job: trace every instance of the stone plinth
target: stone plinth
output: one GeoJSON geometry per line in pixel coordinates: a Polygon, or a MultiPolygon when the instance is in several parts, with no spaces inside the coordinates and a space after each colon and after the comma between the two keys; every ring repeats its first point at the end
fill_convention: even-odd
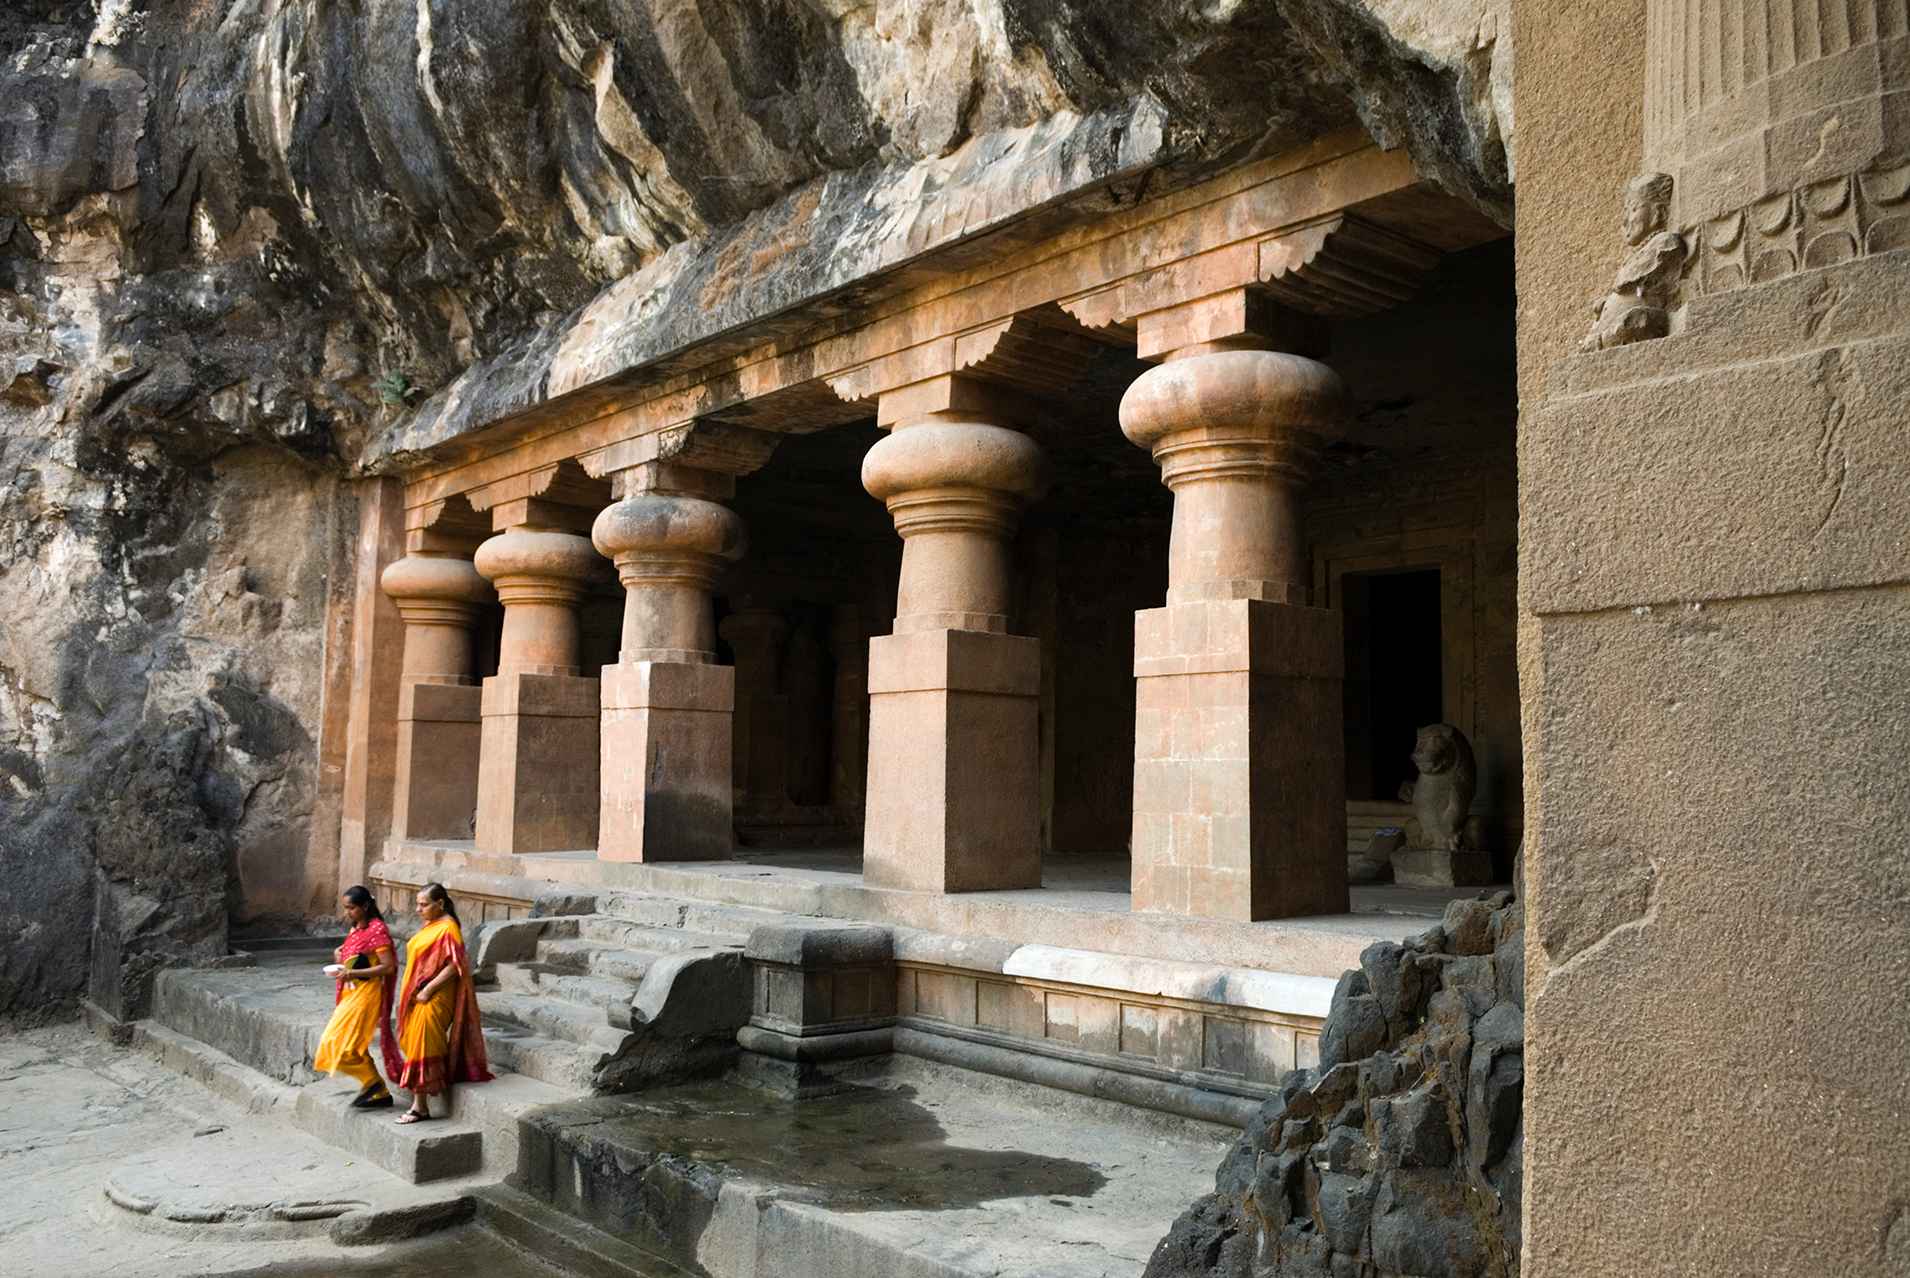
{"type": "Polygon", "coordinates": [[[1137,705],[1133,839],[1133,909],[1247,921],[1347,911],[1341,695],[1343,652],[1341,619],[1335,611],[1257,600],[1226,600],[1177,604],[1137,613],[1136,647],[1137,705]]]}
{"type": "Polygon", "coordinates": [[[596,844],[598,831],[599,680],[579,673],[578,609],[602,562],[587,538],[541,528],[513,528],[481,545],[474,561],[478,570],[493,581],[505,610],[498,674],[484,681],[479,796],[475,834],[476,848],[487,851],[530,852],[589,848],[596,844]]]}
{"type": "Polygon", "coordinates": [[[938,892],[1031,888],[1040,886],[1038,710],[1040,643],[1032,638],[963,630],[926,630],[874,638],[870,644],[870,747],[863,864],[865,881],[871,885],[938,892]]]}
{"type": "Polygon", "coordinates": [[[744,552],[747,535],[739,517],[717,502],[681,492],[643,491],[605,508],[592,527],[595,546],[615,561],[627,592],[620,663],[604,668],[602,685],[601,774],[598,856],[615,861],[704,860],[728,858],[732,842],[732,718],[736,697],[736,671],[714,665],[716,632],[709,590],[725,566],[744,552]]]}
{"type": "Polygon", "coordinates": [[[482,758],[475,835],[478,850],[523,853],[591,848],[598,842],[600,679],[510,670],[484,681],[482,691],[482,758]]]}
{"type": "Polygon", "coordinates": [[[731,745],[730,726],[734,697],[734,669],[710,664],[648,661],[604,667],[601,694],[601,742],[602,776],[599,859],[617,861],[717,860],[729,857],[732,841],[731,745]]]}
{"type": "Polygon", "coordinates": [[[460,839],[473,837],[479,789],[481,745],[482,690],[475,685],[407,681],[400,688],[393,838],[460,839]]]}
{"type": "Polygon", "coordinates": [[[829,1076],[829,1064],[888,1053],[891,1047],[897,1008],[897,980],[892,933],[888,928],[864,925],[815,926],[778,924],[755,928],[744,951],[752,970],[752,1016],[737,1038],[744,1051],[738,1071],[745,1080],[789,1097],[824,1094],[842,1087],[829,1076]]]}
{"type": "Polygon", "coordinates": [[[468,560],[454,556],[413,554],[388,566],[380,582],[405,619],[406,633],[399,700],[392,834],[395,838],[460,839],[472,836],[480,766],[480,693],[472,677],[472,632],[482,605],[495,599],[491,586],[468,560]]]}

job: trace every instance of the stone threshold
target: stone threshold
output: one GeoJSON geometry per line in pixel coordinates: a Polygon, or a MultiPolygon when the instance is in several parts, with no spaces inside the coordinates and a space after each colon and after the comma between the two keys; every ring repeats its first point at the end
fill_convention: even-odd
{"type": "Polygon", "coordinates": [[[373,881],[422,882],[421,871],[496,906],[496,917],[527,912],[537,897],[565,889],[646,893],[809,916],[848,919],[972,939],[1248,969],[1335,980],[1375,941],[1401,942],[1438,922],[1449,899],[1476,896],[1478,889],[1423,891],[1389,887],[1354,888],[1354,914],[1253,922],[1132,913],[1124,881],[1126,862],[1052,859],[1044,864],[1044,888],[944,895],[864,885],[854,849],[745,851],[728,861],[649,863],[602,861],[591,850],[522,854],[478,852],[469,841],[391,841],[368,874],[373,881]]]}

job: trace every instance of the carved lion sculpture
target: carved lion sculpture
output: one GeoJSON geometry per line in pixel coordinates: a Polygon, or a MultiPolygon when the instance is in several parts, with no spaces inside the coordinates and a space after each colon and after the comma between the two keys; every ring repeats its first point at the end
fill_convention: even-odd
{"type": "Polygon", "coordinates": [[[1464,847],[1465,824],[1476,787],[1476,764],[1468,739],[1452,725],[1436,724],[1420,728],[1412,758],[1420,773],[1416,781],[1401,786],[1400,799],[1412,802],[1422,838],[1414,841],[1417,846],[1454,851],[1464,847]]]}

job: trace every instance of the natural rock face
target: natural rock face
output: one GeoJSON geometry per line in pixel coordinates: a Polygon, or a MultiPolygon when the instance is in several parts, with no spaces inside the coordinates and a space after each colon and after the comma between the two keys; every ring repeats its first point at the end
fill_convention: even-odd
{"type": "Polygon", "coordinates": [[[1151,1257],[1146,1278],[1321,1278],[1362,1275],[1396,1278],[1509,1278],[1520,1271],[1521,1228],[1524,960],[1524,907],[1502,892],[1489,900],[1455,900],[1441,925],[1402,946],[1377,942],[1341,980],[1321,1036],[1319,1067],[1287,1075],[1280,1100],[1268,1102],[1217,1170],[1215,1192],[1182,1215],[1151,1257]]]}
{"type": "Polygon", "coordinates": [[[808,184],[835,180],[846,206],[881,174],[904,175],[1004,133],[1074,120],[1146,119],[1160,133],[1146,183],[1108,198],[1134,198],[1235,160],[1285,149],[1361,116],[1431,175],[1506,220],[1510,208],[1498,19],[1430,0],[1250,0],[1224,5],[1095,0],[924,0],[856,6],[841,0],[376,0],[227,5],[168,0],[13,0],[0,13],[0,621],[0,1013],[45,1010],[93,985],[103,1005],[136,1016],[154,966],[218,952],[228,911],[250,928],[290,927],[328,906],[341,754],[320,757],[326,723],[342,724],[343,609],[357,509],[342,481],[375,433],[401,437],[412,409],[467,368],[534,346],[606,287],[681,245],[704,242],[808,184]]]}

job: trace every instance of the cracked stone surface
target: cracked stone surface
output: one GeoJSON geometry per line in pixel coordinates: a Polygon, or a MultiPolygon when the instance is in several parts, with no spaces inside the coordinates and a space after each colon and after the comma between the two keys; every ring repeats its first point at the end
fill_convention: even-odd
{"type": "MultiPolygon", "coordinates": [[[[274,1204],[335,1199],[393,1204],[420,1196],[419,1190],[295,1130],[286,1120],[251,1117],[151,1061],[94,1039],[77,1026],[59,1025],[0,1035],[0,1237],[7,1241],[6,1273],[17,1278],[170,1278],[270,1268],[273,1273],[444,1272],[414,1258],[458,1254],[468,1229],[397,1245],[341,1248],[321,1236],[328,1219],[309,1226],[262,1224],[274,1204]],[[105,1191],[110,1176],[130,1200],[154,1202],[151,1212],[139,1216],[110,1201],[105,1191]],[[233,1223],[189,1224],[193,1213],[230,1215],[233,1223]]],[[[523,1278],[552,1273],[487,1240],[487,1271],[523,1278]]]]}

